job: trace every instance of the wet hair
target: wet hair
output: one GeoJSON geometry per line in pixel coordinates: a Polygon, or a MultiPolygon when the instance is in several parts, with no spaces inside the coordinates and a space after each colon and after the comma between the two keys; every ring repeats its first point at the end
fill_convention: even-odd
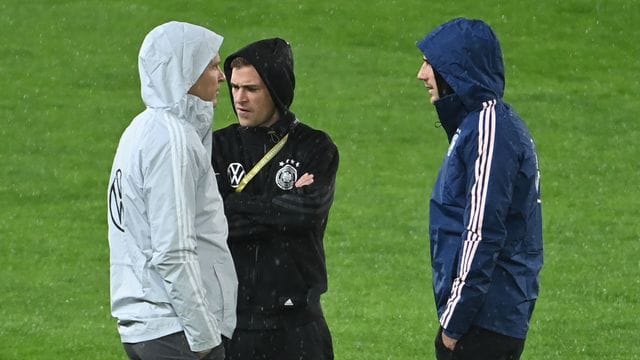
{"type": "Polygon", "coordinates": [[[232,69],[239,68],[251,65],[245,58],[241,57],[235,57],[230,64],[230,66],[232,69]]]}

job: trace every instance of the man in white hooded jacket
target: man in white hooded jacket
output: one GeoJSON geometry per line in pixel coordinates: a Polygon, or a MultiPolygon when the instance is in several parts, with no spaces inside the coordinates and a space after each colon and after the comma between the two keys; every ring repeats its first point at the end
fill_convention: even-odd
{"type": "Polygon", "coordinates": [[[118,321],[118,329],[127,354],[132,359],[224,359],[224,350],[221,345],[221,335],[231,338],[236,323],[237,277],[227,243],[228,227],[211,163],[211,125],[219,87],[225,79],[220,67],[219,49],[224,38],[209,30],[189,23],[170,22],[154,28],[144,40],[139,53],[139,69],[143,100],[147,108],[136,117],[122,135],[114,160],[108,190],[108,215],[110,258],[112,314],[118,321]]]}

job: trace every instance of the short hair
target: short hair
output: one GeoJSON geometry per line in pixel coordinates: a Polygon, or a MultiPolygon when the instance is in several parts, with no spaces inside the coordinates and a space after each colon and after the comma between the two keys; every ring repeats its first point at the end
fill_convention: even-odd
{"type": "Polygon", "coordinates": [[[239,68],[252,65],[244,58],[242,57],[235,57],[230,64],[230,68],[232,69],[239,68]]]}

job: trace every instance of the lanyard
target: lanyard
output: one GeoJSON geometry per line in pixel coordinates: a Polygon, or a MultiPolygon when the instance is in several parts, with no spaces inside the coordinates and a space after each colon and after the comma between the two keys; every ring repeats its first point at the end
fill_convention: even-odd
{"type": "Polygon", "coordinates": [[[243,177],[238,186],[235,190],[235,192],[242,192],[245,187],[260,170],[281,150],[284,146],[288,138],[288,133],[282,139],[263,156],[249,172],[246,176],[243,177]]]}

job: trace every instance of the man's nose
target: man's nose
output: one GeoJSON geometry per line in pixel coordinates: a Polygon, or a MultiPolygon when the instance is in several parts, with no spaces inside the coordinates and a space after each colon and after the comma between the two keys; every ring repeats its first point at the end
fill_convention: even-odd
{"type": "Polygon", "coordinates": [[[418,72],[417,75],[417,79],[419,80],[426,81],[426,79],[425,72],[423,67],[421,67],[418,72]]]}
{"type": "Polygon", "coordinates": [[[238,89],[235,93],[234,98],[236,102],[245,102],[247,98],[246,96],[246,92],[242,89],[238,89]]]}

